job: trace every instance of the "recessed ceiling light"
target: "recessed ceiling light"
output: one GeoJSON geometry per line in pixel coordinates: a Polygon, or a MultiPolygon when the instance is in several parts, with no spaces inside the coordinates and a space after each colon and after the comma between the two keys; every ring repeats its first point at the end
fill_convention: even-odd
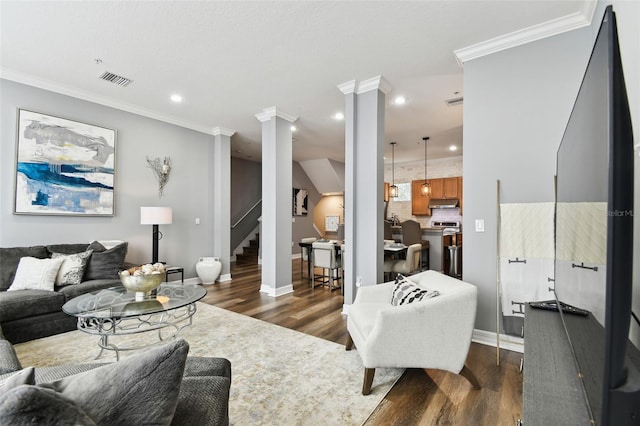
{"type": "Polygon", "coordinates": [[[455,145],[451,145],[449,148],[450,151],[455,151],[457,150],[457,146],[455,145]]]}
{"type": "Polygon", "coordinates": [[[297,129],[293,124],[290,128],[292,132],[295,132],[297,129]]]}
{"type": "Polygon", "coordinates": [[[406,103],[406,98],[402,96],[398,96],[394,99],[394,103],[397,105],[402,105],[406,103]]]}
{"type": "Polygon", "coordinates": [[[340,112],[339,112],[334,115],[334,119],[339,120],[343,120],[344,118],[344,114],[340,112]]]}
{"type": "Polygon", "coordinates": [[[170,96],[171,101],[172,101],[176,103],[181,103],[183,101],[183,97],[181,95],[177,94],[174,94],[170,96]]]}

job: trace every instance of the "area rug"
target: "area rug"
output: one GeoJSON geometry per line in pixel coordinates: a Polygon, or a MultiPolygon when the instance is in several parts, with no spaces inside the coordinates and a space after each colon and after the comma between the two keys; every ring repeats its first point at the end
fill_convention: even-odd
{"type": "MultiPolygon", "coordinates": [[[[198,302],[192,326],[184,329],[179,335],[190,343],[190,355],[224,357],[230,360],[232,365],[232,380],[230,402],[230,422],[234,425],[358,425],[363,423],[404,371],[400,369],[376,369],[371,395],[362,396],[363,365],[356,350],[345,351],[344,346],[246,316],[198,302]]],[[[43,366],[92,361],[98,352],[97,337],[78,331],[63,334],[14,345],[23,366],[43,366]]],[[[149,332],[112,340],[117,344],[135,343],[140,344],[157,340],[157,333],[149,332]]],[[[114,362],[115,357],[112,351],[105,351],[98,361],[114,362]]],[[[137,352],[121,352],[121,358],[137,352]]]]}

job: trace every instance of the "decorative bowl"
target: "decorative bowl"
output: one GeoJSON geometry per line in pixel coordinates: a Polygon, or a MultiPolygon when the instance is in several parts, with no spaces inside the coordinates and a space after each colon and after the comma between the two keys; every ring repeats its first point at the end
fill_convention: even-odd
{"type": "Polygon", "coordinates": [[[163,281],[166,275],[162,273],[147,274],[138,276],[132,275],[123,275],[122,271],[118,274],[123,285],[128,291],[136,293],[136,300],[141,300],[152,290],[157,289],[163,281]]]}

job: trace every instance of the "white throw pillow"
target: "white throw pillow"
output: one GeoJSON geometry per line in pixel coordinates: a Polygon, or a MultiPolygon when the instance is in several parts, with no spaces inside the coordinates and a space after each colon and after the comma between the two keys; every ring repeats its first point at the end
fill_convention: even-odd
{"type": "Polygon", "coordinates": [[[438,296],[439,292],[436,290],[430,290],[424,289],[415,284],[410,280],[398,273],[392,294],[392,299],[391,301],[392,305],[397,306],[420,301],[438,296]]]}
{"type": "Polygon", "coordinates": [[[73,254],[52,253],[52,259],[63,258],[63,262],[57,274],[55,281],[55,286],[76,285],[81,283],[86,267],[88,261],[93,251],[92,249],[84,252],[73,254]]]}
{"type": "Polygon", "coordinates": [[[53,291],[56,277],[59,269],[65,258],[51,259],[40,259],[32,257],[21,257],[14,279],[8,291],[17,290],[44,290],[53,291]]]}

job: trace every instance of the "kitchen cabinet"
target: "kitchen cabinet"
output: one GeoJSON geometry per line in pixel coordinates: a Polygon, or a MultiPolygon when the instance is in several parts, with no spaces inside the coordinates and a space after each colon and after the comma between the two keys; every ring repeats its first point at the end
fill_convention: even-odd
{"type": "Polygon", "coordinates": [[[462,178],[456,177],[451,177],[449,178],[431,179],[429,180],[431,187],[431,197],[435,199],[452,199],[459,198],[458,190],[459,186],[459,180],[462,178]]]}
{"type": "Polygon", "coordinates": [[[384,191],[383,196],[384,202],[388,202],[389,200],[389,189],[390,185],[388,182],[384,182],[384,191]]]}
{"type": "Polygon", "coordinates": [[[412,207],[412,216],[431,216],[431,210],[429,207],[430,195],[423,195],[421,189],[423,184],[426,180],[412,180],[412,195],[411,199],[412,207]]]}
{"type": "Polygon", "coordinates": [[[432,213],[428,206],[431,199],[459,199],[460,213],[462,215],[462,177],[450,177],[448,178],[443,178],[429,179],[430,191],[429,195],[422,195],[421,188],[425,180],[412,180],[412,215],[417,216],[431,216],[432,213]]]}

